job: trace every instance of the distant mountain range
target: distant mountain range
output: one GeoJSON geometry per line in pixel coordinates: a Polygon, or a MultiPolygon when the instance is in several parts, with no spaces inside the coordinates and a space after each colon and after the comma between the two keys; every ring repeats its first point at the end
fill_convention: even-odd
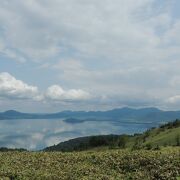
{"type": "Polygon", "coordinates": [[[17,111],[11,110],[3,112],[0,113],[0,120],[4,120],[23,119],[55,119],[62,118],[68,123],[80,123],[84,121],[89,121],[100,120],[107,121],[111,120],[121,122],[146,123],[162,123],[167,122],[170,120],[174,120],[180,118],[180,111],[166,111],[160,110],[156,108],[148,108],[136,109],[125,107],[124,108],[116,109],[105,111],[64,111],[56,113],[43,114],[37,113],[22,113],[17,111]]]}

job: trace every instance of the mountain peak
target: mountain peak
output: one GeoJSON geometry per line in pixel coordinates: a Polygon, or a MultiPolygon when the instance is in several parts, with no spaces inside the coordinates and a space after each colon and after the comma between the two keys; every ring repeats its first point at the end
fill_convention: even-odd
{"type": "Polygon", "coordinates": [[[9,111],[5,111],[4,114],[12,115],[21,114],[20,112],[13,110],[7,110],[9,111]]]}

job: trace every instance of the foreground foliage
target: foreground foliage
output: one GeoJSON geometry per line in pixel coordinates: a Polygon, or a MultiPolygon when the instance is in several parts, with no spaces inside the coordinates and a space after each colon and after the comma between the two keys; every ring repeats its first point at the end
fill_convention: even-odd
{"type": "Polygon", "coordinates": [[[160,179],[164,180],[169,179],[177,179],[180,175],[180,151],[179,147],[167,147],[160,150],[155,151],[151,150],[141,150],[137,151],[125,150],[119,150],[89,151],[69,153],[55,152],[0,152],[0,179],[46,179],[50,180],[52,179],[77,180],[84,179],[90,180],[99,179],[103,180],[124,179],[160,179]]]}

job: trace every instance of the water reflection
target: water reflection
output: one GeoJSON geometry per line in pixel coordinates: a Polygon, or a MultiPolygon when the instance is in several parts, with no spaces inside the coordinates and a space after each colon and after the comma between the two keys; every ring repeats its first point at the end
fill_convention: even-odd
{"type": "Polygon", "coordinates": [[[49,120],[41,120],[43,119],[37,120],[4,120],[0,121],[0,147],[19,148],[25,148],[31,150],[37,150],[42,149],[45,147],[53,145],[63,141],[77,137],[92,135],[107,134],[124,134],[124,133],[128,134],[139,133],[143,131],[148,128],[153,127],[153,124],[137,124],[133,123],[131,124],[127,123],[123,123],[111,121],[92,121],[94,122],[89,121],[80,123],[75,123],[73,124],[63,121],[63,119],[49,120]]]}

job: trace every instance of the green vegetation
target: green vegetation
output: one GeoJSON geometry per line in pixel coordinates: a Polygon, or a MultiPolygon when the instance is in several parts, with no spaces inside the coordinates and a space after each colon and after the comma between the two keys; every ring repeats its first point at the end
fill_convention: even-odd
{"type": "Polygon", "coordinates": [[[138,135],[132,139],[131,140],[129,146],[133,145],[132,144],[132,141],[135,141],[133,148],[145,148],[147,149],[158,148],[162,146],[179,146],[180,144],[180,120],[176,120],[176,121],[168,123],[159,127],[160,128],[153,128],[147,131],[141,135],[138,135]]]}
{"type": "Polygon", "coordinates": [[[1,147],[0,150],[0,152],[6,152],[17,151],[15,152],[19,151],[17,152],[23,152],[28,150],[22,148],[18,149],[14,149],[3,147],[1,147]]]}
{"type": "Polygon", "coordinates": [[[153,128],[149,130],[148,130],[142,134],[136,134],[132,136],[128,135],[108,135],[92,136],[73,139],[65,142],[60,143],[57,145],[52,146],[45,149],[44,151],[61,151],[65,152],[78,151],[87,150],[95,148],[103,148],[101,147],[108,149],[117,148],[121,148],[140,149],[158,149],[162,146],[180,146],[180,120],[176,120],[176,121],[168,123],[157,128],[153,128]]]}
{"type": "Polygon", "coordinates": [[[176,119],[176,121],[163,125],[158,128],[153,128],[141,134],[136,134],[132,136],[124,135],[93,136],[89,137],[79,138],[62,143],[58,145],[47,148],[42,152],[29,152],[22,149],[16,151],[9,149],[1,148],[2,152],[0,152],[0,179],[5,180],[37,179],[42,180],[99,180],[131,180],[129,179],[138,180],[172,180],[176,180],[180,179],[180,139],[179,135],[180,131],[180,121],[176,119]],[[75,152],[52,152],[55,151],[73,151],[75,152]]]}
{"type": "Polygon", "coordinates": [[[74,152],[73,153],[51,152],[0,152],[0,179],[33,179],[52,180],[50,179],[59,180],[93,180],[97,179],[106,180],[122,179],[145,180],[155,179],[166,180],[177,179],[180,175],[180,151],[179,147],[167,147],[160,150],[152,151],[154,150],[144,150],[132,151],[127,149],[117,150],[110,150],[74,152]]]}

